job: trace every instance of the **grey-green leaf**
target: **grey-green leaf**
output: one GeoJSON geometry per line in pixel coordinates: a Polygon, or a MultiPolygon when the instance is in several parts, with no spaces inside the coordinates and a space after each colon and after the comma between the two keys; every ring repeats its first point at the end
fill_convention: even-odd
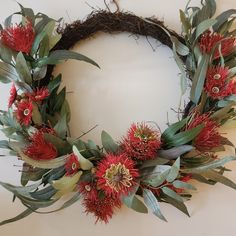
{"type": "Polygon", "coordinates": [[[154,194],[149,190],[147,189],[143,189],[143,196],[145,204],[149,207],[151,211],[152,209],[152,213],[162,220],[165,221],[167,221],[163,214],[162,213],[160,209],[160,206],[158,201],[154,194]]]}
{"type": "Polygon", "coordinates": [[[107,153],[115,153],[117,152],[119,147],[118,145],[108,133],[104,131],[103,130],[101,136],[102,144],[107,153]]]}
{"type": "Polygon", "coordinates": [[[28,83],[26,84],[30,84],[32,83],[32,79],[29,66],[28,66],[23,54],[21,53],[23,52],[19,52],[17,55],[16,60],[16,70],[18,74],[22,81],[28,83]]]}
{"type": "Polygon", "coordinates": [[[95,62],[89,58],[83,55],[72,51],[62,50],[55,50],[57,51],[53,51],[48,55],[50,56],[41,59],[37,62],[37,66],[40,67],[47,65],[54,65],[62,62],[63,61],[70,59],[73,59],[83,61],[89,63],[98,67],[100,66],[95,62]]]}
{"type": "Polygon", "coordinates": [[[171,182],[175,180],[179,174],[180,166],[180,158],[178,158],[174,163],[172,166],[166,179],[168,182],[171,182]]]}

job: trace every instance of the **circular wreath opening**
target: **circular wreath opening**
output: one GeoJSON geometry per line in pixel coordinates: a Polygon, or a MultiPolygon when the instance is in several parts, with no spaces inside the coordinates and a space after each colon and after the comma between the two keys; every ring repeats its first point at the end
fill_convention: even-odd
{"type": "Polygon", "coordinates": [[[39,210],[39,208],[49,207],[67,193],[74,192],[74,196],[57,210],[62,209],[72,204],[82,197],[86,212],[95,215],[97,221],[108,222],[115,210],[124,204],[138,212],[147,213],[149,209],[162,220],[167,220],[161,212],[159,202],[169,203],[189,216],[184,200],[192,197],[188,190],[195,190],[194,186],[188,182],[192,179],[211,184],[219,182],[236,189],[236,184],[223,175],[226,169],[223,164],[236,159],[235,156],[218,157],[218,151],[224,150],[224,145],[235,146],[226,138],[222,137],[219,128],[226,123],[234,124],[235,112],[234,108],[236,88],[234,79],[235,73],[235,31],[230,30],[234,18],[229,14],[229,19],[223,14],[214,19],[215,1],[204,1],[201,8],[186,8],[186,12],[180,11],[183,28],[183,38],[167,29],[162,22],[152,19],[144,19],[125,13],[100,12],[93,14],[84,22],[76,22],[56,32],[56,21],[42,14],[35,15],[32,9],[21,7],[22,23],[12,26],[9,17],[1,31],[1,69],[3,82],[13,82],[9,102],[9,109],[1,112],[0,120],[3,131],[8,139],[1,141],[1,147],[8,149],[23,161],[21,182],[22,186],[15,186],[0,182],[3,187],[11,191],[28,209],[17,217],[1,223],[1,225],[23,218],[33,212],[46,213],[39,210]],[[117,142],[104,130],[101,135],[102,146],[98,146],[91,140],[84,142],[79,138],[73,139],[69,136],[68,123],[70,118],[69,105],[65,99],[66,89],[59,90],[62,76],[52,77],[53,66],[67,59],[78,59],[98,66],[96,62],[83,55],[67,50],[79,41],[92,35],[98,31],[111,32],[126,31],[141,35],[148,35],[173,49],[175,59],[181,71],[182,92],[186,90],[186,78],[192,81],[190,96],[191,101],[186,107],[179,121],[172,124],[162,133],[145,122],[133,124],[124,136],[117,142]],[[139,199],[143,197],[144,203],[139,199]],[[202,13],[207,10],[208,14],[202,13]]]}

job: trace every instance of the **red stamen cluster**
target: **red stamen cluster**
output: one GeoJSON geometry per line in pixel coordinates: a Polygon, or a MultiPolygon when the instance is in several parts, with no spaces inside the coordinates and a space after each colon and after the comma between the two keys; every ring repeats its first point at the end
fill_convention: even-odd
{"type": "Polygon", "coordinates": [[[83,204],[85,208],[85,211],[88,215],[88,213],[92,213],[96,218],[96,222],[101,221],[107,223],[108,223],[109,219],[113,216],[115,208],[119,208],[121,207],[121,203],[120,199],[115,197],[116,196],[109,196],[105,195],[103,191],[97,190],[96,186],[92,183],[82,182],[79,187],[81,194],[82,192],[83,198],[83,204]]]}
{"type": "Polygon", "coordinates": [[[123,140],[123,141],[121,145],[124,151],[130,158],[140,160],[146,160],[155,158],[157,150],[161,147],[160,133],[156,130],[155,130],[144,123],[140,123],[142,124],[133,124],[129,130],[128,131],[127,135],[123,140]]]}
{"type": "Polygon", "coordinates": [[[208,96],[212,97],[214,99],[221,99],[225,97],[233,94],[236,92],[235,89],[235,84],[234,80],[227,81],[229,73],[229,71],[227,67],[215,66],[210,68],[209,68],[207,72],[205,87],[205,91],[207,92],[208,96]]]}
{"type": "Polygon", "coordinates": [[[35,102],[39,102],[45,99],[50,95],[49,92],[48,88],[44,87],[40,88],[38,88],[34,91],[31,93],[27,93],[26,96],[30,98],[29,99],[35,102]]]}
{"type": "Polygon", "coordinates": [[[107,196],[116,196],[127,195],[130,190],[134,187],[136,183],[135,179],[139,176],[138,169],[135,168],[135,164],[134,161],[129,158],[124,154],[117,155],[109,154],[98,164],[96,173],[97,181],[98,188],[103,190],[107,196]]]}
{"type": "Polygon", "coordinates": [[[45,132],[42,132],[46,130],[38,130],[30,139],[31,143],[28,145],[24,151],[25,154],[31,158],[37,160],[48,160],[56,158],[58,155],[57,150],[54,145],[49,142],[45,140],[44,136],[45,132]]]}
{"type": "Polygon", "coordinates": [[[78,172],[78,171],[80,167],[78,159],[76,155],[72,153],[72,154],[69,155],[67,159],[67,161],[65,165],[66,173],[67,176],[71,176],[78,172]]]}
{"type": "Polygon", "coordinates": [[[10,108],[14,103],[17,97],[17,91],[15,86],[13,82],[11,89],[10,90],[10,95],[8,103],[8,108],[10,108]]]}
{"type": "Polygon", "coordinates": [[[200,48],[203,54],[204,53],[210,54],[214,49],[214,54],[213,59],[215,59],[219,58],[222,53],[222,56],[226,56],[232,53],[234,47],[236,42],[236,38],[234,37],[230,37],[226,38],[222,35],[215,32],[212,32],[208,31],[201,36],[200,41],[200,48]],[[220,45],[220,49],[219,47],[220,45]]]}
{"type": "Polygon", "coordinates": [[[16,106],[17,109],[15,110],[16,118],[21,125],[23,125],[28,126],[31,122],[32,114],[33,110],[33,106],[32,102],[31,102],[27,100],[21,100],[16,106]]]}
{"type": "Polygon", "coordinates": [[[21,25],[17,25],[7,28],[6,29],[1,31],[1,35],[0,33],[2,43],[6,45],[8,47],[16,51],[26,53],[28,54],[30,51],[35,38],[35,32],[33,26],[31,22],[28,22],[25,26],[21,25]]]}
{"type": "Polygon", "coordinates": [[[220,146],[221,142],[221,136],[218,130],[219,126],[216,122],[210,119],[209,114],[203,114],[201,115],[197,113],[195,113],[191,122],[187,125],[187,129],[191,129],[198,126],[199,125],[203,124],[204,126],[202,130],[200,132],[195,138],[193,142],[194,142],[195,147],[200,151],[207,151],[219,146],[220,146]]]}

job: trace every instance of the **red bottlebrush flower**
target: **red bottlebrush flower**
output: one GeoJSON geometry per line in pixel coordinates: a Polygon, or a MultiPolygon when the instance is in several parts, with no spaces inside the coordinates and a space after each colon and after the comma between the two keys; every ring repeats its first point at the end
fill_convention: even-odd
{"type": "Polygon", "coordinates": [[[234,81],[229,81],[228,83],[227,79],[229,72],[228,68],[219,66],[216,66],[209,69],[208,69],[206,78],[205,89],[208,95],[214,99],[221,99],[234,93],[234,81]]]}
{"type": "Polygon", "coordinates": [[[40,88],[38,88],[32,93],[27,93],[26,96],[27,96],[33,101],[37,102],[41,101],[45,99],[50,95],[49,92],[48,88],[44,87],[40,88]]]}
{"type": "Polygon", "coordinates": [[[15,101],[17,96],[17,92],[16,88],[14,84],[12,84],[12,86],[10,90],[10,97],[8,103],[8,108],[10,108],[13,104],[15,101]]]}
{"type": "Polygon", "coordinates": [[[32,22],[28,22],[25,26],[21,25],[17,25],[7,28],[6,29],[1,31],[1,35],[0,33],[2,43],[6,45],[8,47],[16,51],[20,52],[29,53],[32,47],[32,45],[34,41],[35,36],[35,32],[33,27],[32,22]]]}
{"type": "MultiPolygon", "coordinates": [[[[215,32],[211,33],[213,32],[208,31],[201,36],[200,41],[200,48],[203,53],[207,53],[207,54],[211,53],[212,50],[218,43],[221,44],[221,53],[223,56],[227,56],[228,55],[232,52],[236,42],[236,38],[234,37],[230,37],[226,38],[222,35],[215,32]]],[[[217,48],[216,46],[214,54],[213,59],[216,59],[220,57],[220,54],[218,46],[217,48]]]]}
{"type": "Polygon", "coordinates": [[[67,176],[69,176],[73,175],[78,172],[78,171],[80,167],[78,159],[76,155],[72,153],[72,154],[69,155],[67,161],[65,165],[66,173],[67,176]]]}
{"type": "Polygon", "coordinates": [[[209,114],[203,114],[201,115],[197,113],[195,113],[193,118],[191,122],[186,126],[188,130],[198,126],[199,125],[203,124],[204,126],[202,130],[200,132],[195,138],[193,142],[196,148],[200,151],[207,151],[219,146],[220,146],[221,142],[221,136],[219,132],[218,131],[219,125],[214,121],[209,118],[209,114]]]}
{"type": "Polygon", "coordinates": [[[80,182],[78,186],[78,190],[83,196],[85,198],[95,201],[97,198],[97,193],[98,189],[97,191],[96,186],[95,184],[91,182],[83,181],[84,182],[80,182]]]}
{"type": "Polygon", "coordinates": [[[21,125],[29,126],[28,125],[30,124],[32,116],[33,106],[31,102],[26,100],[22,100],[24,101],[20,101],[17,105],[17,108],[15,112],[16,114],[16,118],[21,125]]]}
{"type": "Polygon", "coordinates": [[[88,215],[88,213],[92,213],[96,218],[96,223],[99,221],[103,222],[108,223],[109,219],[111,219],[114,213],[115,208],[119,208],[121,207],[121,203],[120,199],[115,197],[116,196],[107,196],[101,191],[95,190],[93,198],[87,197],[86,196],[83,200],[83,206],[85,207],[85,211],[88,215]]]}
{"type": "Polygon", "coordinates": [[[127,135],[123,140],[122,144],[121,145],[124,151],[130,158],[135,159],[142,160],[146,160],[155,158],[157,149],[161,147],[160,133],[156,130],[155,130],[144,123],[140,123],[142,124],[133,124],[129,130],[128,131],[127,135]]]}
{"type": "Polygon", "coordinates": [[[44,139],[44,134],[43,132],[39,130],[32,136],[30,140],[31,142],[26,148],[24,151],[25,154],[33,159],[38,160],[48,160],[56,158],[58,154],[57,151],[57,150],[54,145],[48,142],[44,139]]]}
{"type": "Polygon", "coordinates": [[[97,184],[99,188],[100,189],[104,190],[105,194],[111,196],[116,196],[127,195],[128,193],[136,183],[135,180],[139,175],[138,171],[135,167],[135,165],[134,161],[130,159],[124,154],[117,155],[117,156],[112,154],[108,154],[98,165],[96,170],[97,184]]]}

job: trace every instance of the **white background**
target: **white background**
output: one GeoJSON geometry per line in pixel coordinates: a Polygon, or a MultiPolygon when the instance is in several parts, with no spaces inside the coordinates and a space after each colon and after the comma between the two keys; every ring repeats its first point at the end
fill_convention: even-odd
{"type": "MultiPolygon", "coordinates": [[[[166,127],[168,112],[170,121],[176,121],[176,115],[170,108],[177,109],[179,104],[180,95],[179,88],[178,69],[173,59],[171,51],[154,40],[149,38],[149,44],[146,38],[133,36],[127,33],[112,35],[99,34],[93,38],[80,43],[73,49],[94,59],[100,65],[101,70],[84,63],[70,61],[56,68],[56,73],[63,72],[64,83],[69,90],[68,96],[72,109],[71,131],[73,136],[78,136],[98,123],[99,127],[84,138],[91,138],[99,143],[100,132],[104,129],[118,140],[125,132],[132,122],[143,121],[154,121],[158,123],[162,130],[166,127]]],[[[169,222],[165,224],[151,214],[142,215],[123,207],[113,218],[108,225],[100,224],[94,225],[94,219],[90,216],[83,214],[83,209],[79,203],[61,212],[48,215],[38,215],[34,214],[24,220],[0,228],[0,236],[29,235],[40,236],[45,235],[58,236],[65,235],[69,236],[74,235],[133,235],[138,236],[151,235],[214,236],[221,235],[235,235],[236,197],[236,191],[230,189],[219,184],[213,187],[197,183],[198,190],[194,193],[192,201],[187,203],[191,216],[190,219],[169,205],[161,204],[162,209],[169,222]]],[[[180,33],[179,9],[184,8],[187,1],[181,0],[119,0],[120,9],[132,12],[140,16],[155,16],[164,20],[166,25],[180,33]]],[[[30,0],[20,0],[24,6],[33,8],[37,12],[43,12],[56,19],[62,17],[69,23],[77,19],[83,19],[93,10],[88,5],[97,8],[106,8],[102,0],[87,0],[87,5],[84,0],[66,0],[56,1],[40,0],[36,1],[30,0]]],[[[16,184],[19,177],[18,168],[12,165],[19,164],[14,156],[0,159],[0,180],[16,184]]],[[[15,216],[24,209],[19,203],[11,203],[11,194],[0,188],[0,220],[15,216]]],[[[10,14],[18,10],[17,2],[8,0],[1,0],[0,17],[1,22],[10,14]]],[[[6,108],[9,87],[0,84],[0,109],[6,108]]],[[[235,0],[218,0],[218,13],[230,8],[236,8],[235,0]]],[[[228,166],[235,171],[226,174],[236,182],[236,164],[232,163],[228,166]]],[[[225,130],[221,132],[227,132],[236,145],[236,140],[233,136],[234,130],[225,130]]],[[[200,0],[196,0],[192,3],[199,4],[200,0]]],[[[116,9],[112,5],[110,9],[116,9]]]]}

